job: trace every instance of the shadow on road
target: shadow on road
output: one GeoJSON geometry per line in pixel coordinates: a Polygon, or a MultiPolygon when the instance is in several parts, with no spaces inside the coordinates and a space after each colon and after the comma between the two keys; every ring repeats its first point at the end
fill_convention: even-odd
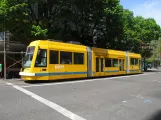
{"type": "MultiPolygon", "coordinates": [[[[27,83],[31,84],[35,84],[48,83],[55,83],[60,82],[58,83],[63,82],[77,81],[81,81],[84,80],[82,81],[87,80],[93,79],[106,78],[116,77],[123,76],[128,76],[133,75],[135,74],[130,74],[128,75],[119,75],[115,76],[117,75],[111,76],[104,76],[96,77],[82,78],[75,78],[67,79],[53,80],[45,80],[37,81],[39,80],[33,81],[24,81],[27,83]]],[[[144,74],[142,73],[137,73],[140,74],[144,74]]],[[[136,73],[135,75],[137,75],[136,73]]]]}
{"type": "MultiPolygon", "coordinates": [[[[45,80],[37,81],[39,80],[31,81],[24,81],[25,82],[29,84],[35,84],[50,83],[55,83],[60,82],[58,83],[63,82],[78,81],[94,79],[104,78],[108,78],[111,77],[109,78],[113,77],[126,76],[134,75],[138,75],[136,74],[130,74],[126,75],[121,75],[107,76],[96,77],[86,78],[76,78],[68,79],[54,80],[45,80]]],[[[139,74],[143,74],[149,72],[161,72],[161,68],[160,70],[154,69],[147,69],[149,70],[142,72],[144,73],[137,73],[139,74]]],[[[7,79],[7,81],[10,81],[15,80],[15,79],[7,79]]],[[[16,79],[17,82],[18,81],[22,81],[21,79],[16,79]]]]}
{"type": "Polygon", "coordinates": [[[161,110],[160,110],[156,111],[156,112],[146,119],[144,120],[161,120],[161,110]]]}

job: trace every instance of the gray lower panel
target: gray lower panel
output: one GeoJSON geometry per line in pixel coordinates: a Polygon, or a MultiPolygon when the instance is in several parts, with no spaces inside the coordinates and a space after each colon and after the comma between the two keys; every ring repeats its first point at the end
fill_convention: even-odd
{"type": "Polygon", "coordinates": [[[92,48],[91,47],[87,47],[87,73],[88,77],[92,77],[92,48]]]}
{"type": "Polygon", "coordinates": [[[128,50],[126,53],[126,73],[127,73],[131,72],[129,70],[129,59],[128,50]]]}

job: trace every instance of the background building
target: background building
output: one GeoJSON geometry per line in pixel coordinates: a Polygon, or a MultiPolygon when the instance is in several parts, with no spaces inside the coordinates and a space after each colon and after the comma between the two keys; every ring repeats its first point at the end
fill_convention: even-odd
{"type": "MultiPolygon", "coordinates": [[[[7,44],[6,60],[6,66],[7,78],[18,78],[19,76],[18,74],[22,65],[23,52],[25,51],[26,47],[27,46],[22,43],[8,40],[10,39],[10,38],[6,36],[7,40],[6,38],[7,44]]],[[[4,74],[4,33],[2,32],[0,32],[0,64],[1,62],[3,67],[2,71],[2,75],[1,77],[5,76],[4,75],[3,72],[4,74]]]]}

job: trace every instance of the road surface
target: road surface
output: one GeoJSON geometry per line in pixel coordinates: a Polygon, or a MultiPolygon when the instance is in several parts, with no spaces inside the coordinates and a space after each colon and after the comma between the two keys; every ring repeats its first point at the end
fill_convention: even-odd
{"type": "Polygon", "coordinates": [[[20,80],[15,79],[3,81],[5,80],[0,80],[0,120],[148,120],[154,113],[160,112],[161,106],[161,72],[145,72],[144,74],[140,74],[136,75],[101,78],[95,79],[91,79],[71,81],[60,82],[40,83],[26,83],[20,80]]]}

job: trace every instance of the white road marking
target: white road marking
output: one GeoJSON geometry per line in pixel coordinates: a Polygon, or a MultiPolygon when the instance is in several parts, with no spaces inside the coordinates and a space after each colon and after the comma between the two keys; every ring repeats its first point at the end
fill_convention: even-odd
{"type": "Polygon", "coordinates": [[[138,95],[135,97],[143,99],[145,97],[140,96],[142,95],[138,95]]]}
{"type": "Polygon", "coordinates": [[[143,99],[144,97],[141,95],[130,95],[130,96],[143,99]]]}
{"type": "Polygon", "coordinates": [[[35,94],[23,88],[18,86],[11,83],[5,83],[20,91],[26,94],[42,103],[50,107],[60,113],[72,120],[87,120],[75,114],[60,106],[55,103],[54,103],[50,101],[35,94]]]}
{"type": "Polygon", "coordinates": [[[128,101],[123,101],[121,102],[126,103],[128,101]]]}
{"type": "Polygon", "coordinates": [[[79,81],[72,81],[68,82],[54,83],[49,83],[36,85],[32,85],[22,86],[20,86],[25,88],[26,87],[37,87],[46,86],[59,85],[69,84],[82,83],[86,82],[99,81],[108,80],[113,79],[117,79],[130,77],[135,76],[133,77],[138,76],[143,76],[153,74],[157,74],[155,73],[150,73],[146,74],[142,74],[136,75],[122,76],[116,77],[105,78],[91,79],[87,79],[79,81]]]}

